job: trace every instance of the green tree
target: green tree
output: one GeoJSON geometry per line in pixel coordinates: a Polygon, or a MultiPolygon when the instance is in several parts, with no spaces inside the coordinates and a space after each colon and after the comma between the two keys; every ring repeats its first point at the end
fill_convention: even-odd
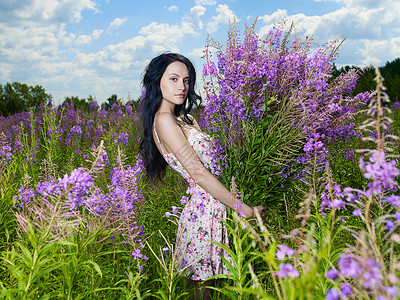
{"type": "Polygon", "coordinates": [[[0,114],[5,116],[28,110],[32,109],[37,110],[43,105],[52,100],[52,96],[46,93],[45,89],[39,85],[33,86],[29,86],[24,83],[14,82],[12,83],[6,83],[4,86],[0,84],[0,114]]]}
{"type": "Polygon", "coordinates": [[[89,104],[96,102],[92,95],[89,95],[89,97],[85,99],[86,98],[81,98],[81,99],[77,96],[65,97],[64,101],[63,101],[62,105],[65,105],[66,103],[73,104],[75,108],[76,109],[84,111],[87,111],[89,107],[89,104]]]}
{"type": "Polygon", "coordinates": [[[108,99],[107,97],[107,102],[105,104],[105,108],[106,110],[110,110],[113,104],[115,103],[119,105],[120,107],[121,105],[121,99],[118,99],[118,96],[116,94],[112,94],[108,99]]]}

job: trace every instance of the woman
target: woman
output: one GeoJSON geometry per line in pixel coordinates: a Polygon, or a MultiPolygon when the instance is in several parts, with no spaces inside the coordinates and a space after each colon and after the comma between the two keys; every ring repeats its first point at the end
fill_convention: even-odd
{"type": "MultiPolygon", "coordinates": [[[[183,176],[189,183],[192,190],[192,195],[183,210],[179,222],[176,247],[178,256],[182,258],[183,262],[188,264],[193,272],[192,279],[195,286],[199,287],[199,281],[204,281],[212,275],[228,273],[220,255],[231,261],[227,251],[206,240],[211,240],[228,245],[227,231],[223,227],[223,220],[226,216],[226,205],[239,211],[239,213],[248,217],[254,217],[254,208],[261,212],[263,206],[251,207],[243,203],[239,209],[231,193],[217,178],[214,174],[219,175],[211,166],[210,146],[210,136],[202,132],[194,118],[188,114],[193,106],[202,99],[194,91],[196,77],[195,70],[191,62],[182,55],[174,53],[165,53],[154,58],[146,68],[142,82],[145,94],[141,102],[141,114],[144,130],[143,138],[140,146],[140,150],[146,169],[147,176],[152,180],[159,178],[165,173],[165,168],[168,164],[183,176]],[[178,118],[182,110],[183,116],[178,118]]],[[[209,299],[207,289],[202,289],[203,299],[209,299]]],[[[207,281],[200,286],[204,287],[212,283],[207,281]]],[[[197,297],[201,292],[196,288],[197,297]]]]}

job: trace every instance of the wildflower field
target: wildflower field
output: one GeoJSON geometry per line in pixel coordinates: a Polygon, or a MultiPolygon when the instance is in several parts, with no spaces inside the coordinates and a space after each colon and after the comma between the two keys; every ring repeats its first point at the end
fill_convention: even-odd
{"type": "MultiPolygon", "coordinates": [[[[230,252],[234,265],[228,265],[230,275],[217,275],[211,299],[400,299],[400,216],[399,167],[400,105],[386,96],[383,77],[376,68],[376,90],[352,95],[360,74],[354,68],[334,78],[330,75],[342,41],[336,40],[319,47],[312,39],[299,40],[293,26],[276,25],[263,40],[255,34],[254,26],[246,27],[242,37],[233,23],[224,46],[208,39],[204,51],[203,81],[206,97],[206,106],[192,112],[204,131],[214,136],[213,159],[220,172],[219,178],[236,196],[249,205],[266,205],[268,217],[251,226],[230,209],[226,225],[230,233],[230,252]]],[[[0,299],[188,299],[190,263],[178,260],[174,250],[179,212],[191,196],[190,186],[169,167],[162,182],[150,184],[144,176],[144,167],[138,151],[141,134],[138,112],[132,102],[113,104],[109,110],[101,110],[95,101],[84,111],[67,104],[54,107],[50,104],[37,111],[19,113],[0,119],[0,299]]]]}

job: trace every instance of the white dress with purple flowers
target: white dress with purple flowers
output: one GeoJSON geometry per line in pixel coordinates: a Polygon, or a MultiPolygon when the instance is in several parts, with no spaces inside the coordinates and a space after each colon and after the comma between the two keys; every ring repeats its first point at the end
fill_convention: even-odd
{"type": "MultiPolygon", "coordinates": [[[[230,255],[220,247],[210,241],[214,241],[229,246],[227,231],[224,227],[223,221],[226,216],[226,206],[221,202],[216,199],[193,180],[172,152],[165,155],[154,125],[154,131],[160,145],[164,158],[171,167],[185,178],[190,183],[191,196],[182,211],[178,226],[176,246],[178,260],[182,259],[182,265],[190,265],[190,270],[194,272],[191,278],[193,280],[204,280],[216,274],[229,274],[225,265],[222,260],[221,256],[225,258],[233,265],[230,255]]],[[[207,169],[213,174],[218,175],[218,171],[212,167],[212,156],[210,155],[211,145],[211,136],[194,128],[187,128],[178,122],[181,127],[190,132],[188,139],[189,144],[197,154],[200,160],[207,169]]]]}

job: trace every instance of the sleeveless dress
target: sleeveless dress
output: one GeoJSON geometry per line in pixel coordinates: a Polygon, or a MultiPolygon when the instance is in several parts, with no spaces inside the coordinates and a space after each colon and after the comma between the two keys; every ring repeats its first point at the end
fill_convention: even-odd
{"type": "MultiPolygon", "coordinates": [[[[154,121],[154,131],[163,154],[164,158],[171,167],[187,180],[190,185],[191,196],[182,211],[178,225],[176,247],[177,261],[182,262],[180,267],[188,266],[190,271],[194,272],[191,278],[193,280],[206,280],[207,278],[217,274],[230,274],[220,256],[228,260],[229,263],[233,265],[232,260],[228,252],[215,244],[210,242],[210,240],[223,244],[229,247],[228,233],[224,226],[223,221],[226,217],[226,207],[223,203],[216,199],[193,180],[173,153],[164,153],[156,130],[154,121]]],[[[212,168],[212,158],[210,154],[211,142],[211,136],[194,128],[189,129],[177,122],[181,127],[190,132],[187,141],[198,156],[203,165],[213,174],[217,175],[220,173],[212,168]]]]}

